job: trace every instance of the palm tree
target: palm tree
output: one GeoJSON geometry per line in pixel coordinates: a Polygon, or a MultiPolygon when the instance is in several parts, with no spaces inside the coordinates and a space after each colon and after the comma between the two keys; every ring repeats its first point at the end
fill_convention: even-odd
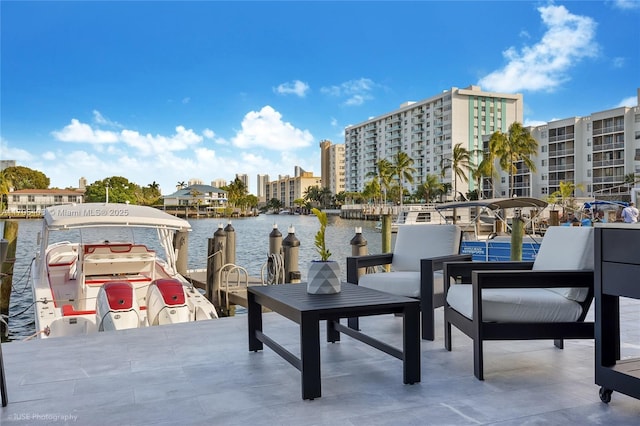
{"type": "Polygon", "coordinates": [[[312,203],[317,203],[318,206],[321,201],[321,195],[320,197],[321,192],[320,187],[316,185],[312,186],[310,186],[305,190],[303,195],[305,200],[311,204],[312,205],[314,204],[312,203]]]}
{"type": "Polygon", "coordinates": [[[5,172],[6,168],[0,172],[0,210],[4,210],[4,201],[6,195],[7,197],[13,185],[8,173],[5,172]]]}
{"type": "Polygon", "coordinates": [[[483,178],[488,177],[490,178],[491,194],[491,198],[495,198],[495,188],[494,179],[498,179],[499,175],[495,167],[496,153],[492,151],[489,146],[489,149],[482,153],[482,159],[477,166],[473,174],[478,181],[479,198],[483,198],[481,196],[483,192],[482,183],[483,178]]]}
{"type": "Polygon", "coordinates": [[[431,202],[436,195],[443,189],[442,183],[436,175],[432,174],[428,174],[425,176],[425,180],[419,187],[417,193],[421,194],[426,202],[431,202]]]}
{"type": "Polygon", "coordinates": [[[185,188],[187,186],[185,182],[183,181],[179,181],[176,186],[178,190],[181,189],[185,188]]]}
{"type": "Polygon", "coordinates": [[[333,194],[329,188],[325,187],[319,190],[319,192],[318,196],[322,207],[325,208],[332,204],[333,198],[333,194]]]}
{"type": "Polygon", "coordinates": [[[499,131],[493,133],[489,142],[490,148],[490,152],[494,154],[499,161],[501,169],[509,173],[509,195],[513,196],[512,191],[514,184],[514,175],[517,170],[516,163],[521,160],[527,168],[532,172],[536,171],[535,164],[530,156],[537,155],[538,147],[538,142],[531,135],[528,129],[524,128],[521,123],[515,122],[510,125],[507,135],[499,131]]]}
{"type": "Polygon", "coordinates": [[[454,194],[454,199],[458,197],[457,181],[461,180],[465,182],[469,182],[469,173],[473,170],[474,166],[471,160],[471,152],[463,147],[460,142],[453,147],[451,158],[442,158],[440,163],[441,171],[441,176],[444,177],[447,170],[451,168],[452,182],[453,182],[452,187],[454,194]]]}
{"type": "Polygon", "coordinates": [[[377,169],[377,173],[369,173],[368,176],[373,177],[374,181],[376,181],[376,185],[379,187],[382,192],[383,196],[383,204],[386,204],[386,196],[388,192],[391,188],[393,175],[393,167],[391,163],[386,159],[380,159],[376,164],[377,169]]]}
{"type": "Polygon", "coordinates": [[[548,201],[556,205],[559,199],[562,206],[562,215],[565,216],[565,209],[568,207],[575,210],[574,199],[576,189],[584,190],[584,185],[580,184],[576,184],[572,182],[566,181],[561,181],[559,184],[559,190],[554,192],[548,197],[548,201]]]}
{"type": "Polygon", "coordinates": [[[378,180],[377,176],[373,179],[365,183],[362,193],[362,196],[367,199],[373,199],[375,203],[376,200],[382,197],[379,179],[378,180]]]}
{"type": "MultiPolygon", "coordinates": [[[[451,169],[451,172],[453,185],[454,201],[458,196],[457,183],[458,179],[468,183],[469,179],[469,173],[475,167],[471,161],[471,152],[464,147],[459,143],[453,147],[452,151],[451,158],[442,158],[440,164],[442,177],[444,177],[446,170],[451,169]]],[[[457,213],[455,207],[453,210],[453,222],[455,225],[457,218],[457,213]]]]}
{"type": "Polygon", "coordinates": [[[414,179],[413,175],[416,173],[416,169],[412,167],[415,161],[406,153],[402,151],[398,151],[393,157],[391,166],[392,176],[395,176],[398,180],[400,200],[400,211],[402,207],[404,195],[404,182],[413,183],[414,179]]]}

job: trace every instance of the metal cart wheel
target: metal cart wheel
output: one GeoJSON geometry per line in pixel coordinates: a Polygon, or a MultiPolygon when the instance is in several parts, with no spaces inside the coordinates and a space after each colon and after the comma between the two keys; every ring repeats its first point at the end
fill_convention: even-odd
{"type": "Polygon", "coordinates": [[[604,387],[600,387],[599,394],[601,401],[605,403],[609,403],[611,400],[612,393],[613,391],[604,387]]]}

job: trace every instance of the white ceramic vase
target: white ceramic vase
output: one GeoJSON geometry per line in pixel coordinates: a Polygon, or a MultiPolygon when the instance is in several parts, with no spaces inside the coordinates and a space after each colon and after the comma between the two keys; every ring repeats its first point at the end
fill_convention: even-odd
{"type": "Polygon", "coordinates": [[[333,294],[341,292],[340,270],[340,266],[338,262],[334,261],[312,261],[310,265],[308,273],[307,292],[311,294],[333,294]]]}

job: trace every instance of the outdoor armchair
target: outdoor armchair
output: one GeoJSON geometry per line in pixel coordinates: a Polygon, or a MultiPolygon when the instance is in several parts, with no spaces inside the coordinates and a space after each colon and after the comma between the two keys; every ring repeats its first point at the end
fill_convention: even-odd
{"type": "MultiPolygon", "coordinates": [[[[397,295],[420,299],[422,339],[434,341],[434,309],[444,305],[444,292],[442,282],[442,268],[445,261],[470,260],[472,255],[459,255],[459,251],[462,234],[461,228],[455,225],[414,224],[410,225],[399,225],[393,252],[389,253],[347,257],[347,282],[397,295]],[[359,276],[358,269],[382,265],[390,265],[391,272],[372,273],[359,276]]],[[[358,329],[358,318],[349,319],[350,328],[358,329]]]]}
{"type": "Polygon", "coordinates": [[[594,339],[594,323],[584,321],[593,299],[594,281],[593,227],[568,227],[554,226],[547,230],[538,253],[534,262],[460,262],[446,263],[444,267],[445,297],[444,313],[445,323],[445,348],[450,351],[452,346],[451,331],[452,325],[473,339],[474,373],[479,380],[483,380],[483,342],[487,340],[508,340],[553,339],[558,348],[563,349],[563,339],[594,339]]]}

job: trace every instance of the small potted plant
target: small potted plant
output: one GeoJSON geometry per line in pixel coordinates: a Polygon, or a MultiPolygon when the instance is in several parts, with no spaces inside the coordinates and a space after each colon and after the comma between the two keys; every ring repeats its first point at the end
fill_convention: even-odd
{"type": "Polygon", "coordinates": [[[325,234],[328,221],[326,213],[314,207],[311,212],[318,218],[320,225],[318,232],[316,233],[314,243],[317,251],[320,256],[320,260],[312,261],[309,269],[308,276],[307,292],[311,294],[330,294],[339,293],[341,289],[340,280],[340,268],[338,262],[329,260],[331,253],[326,247],[325,234]]]}

